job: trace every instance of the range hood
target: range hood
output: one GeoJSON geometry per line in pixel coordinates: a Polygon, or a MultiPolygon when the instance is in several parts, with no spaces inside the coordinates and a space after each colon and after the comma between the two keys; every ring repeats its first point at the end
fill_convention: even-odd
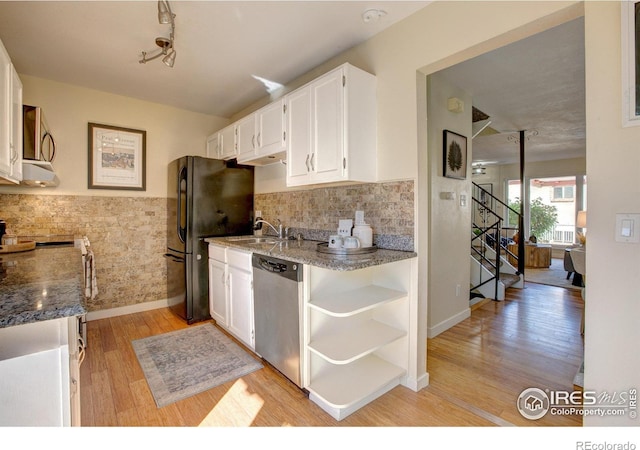
{"type": "Polygon", "coordinates": [[[38,161],[31,161],[23,160],[22,168],[23,170],[23,178],[20,184],[28,186],[47,187],[58,186],[59,180],[55,173],[52,165],[50,162],[38,161]]]}

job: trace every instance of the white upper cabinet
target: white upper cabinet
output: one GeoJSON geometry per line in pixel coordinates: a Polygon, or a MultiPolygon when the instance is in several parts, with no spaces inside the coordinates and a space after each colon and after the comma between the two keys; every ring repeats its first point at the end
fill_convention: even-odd
{"type": "Polygon", "coordinates": [[[220,132],[216,132],[207,137],[206,146],[206,157],[211,158],[218,159],[220,151],[220,132]]]}
{"type": "Polygon", "coordinates": [[[210,158],[227,160],[236,157],[235,124],[232,124],[214,133],[207,138],[206,151],[206,156],[210,158]]]}
{"type": "Polygon", "coordinates": [[[238,162],[248,164],[257,165],[270,164],[286,157],[284,109],[284,100],[280,99],[269,104],[247,117],[238,122],[238,133],[239,139],[242,143],[242,148],[239,147],[238,162]]]}
{"type": "Polygon", "coordinates": [[[17,184],[21,181],[22,177],[22,85],[12,64],[9,55],[0,41],[0,177],[6,181],[17,184]]]}
{"type": "Polygon", "coordinates": [[[285,96],[286,112],[287,158],[287,186],[293,186],[347,181],[370,182],[376,181],[376,106],[375,77],[348,64],[345,64],[285,96]]]}
{"type": "Polygon", "coordinates": [[[377,178],[376,80],[374,76],[348,64],[344,64],[296,90],[262,108],[209,137],[207,144],[207,155],[213,154],[214,145],[219,159],[237,158],[239,163],[258,166],[286,160],[287,164],[286,186],[294,186],[351,181],[356,182],[374,182],[377,178]]]}
{"type": "Polygon", "coordinates": [[[235,158],[237,154],[236,144],[235,139],[235,125],[231,124],[223,129],[219,133],[219,151],[218,158],[226,160],[227,159],[235,158]]]}
{"type": "Polygon", "coordinates": [[[256,140],[256,134],[255,130],[256,126],[256,117],[255,113],[253,113],[241,119],[235,124],[236,130],[236,138],[237,156],[238,162],[244,162],[251,159],[255,156],[256,140]]]}

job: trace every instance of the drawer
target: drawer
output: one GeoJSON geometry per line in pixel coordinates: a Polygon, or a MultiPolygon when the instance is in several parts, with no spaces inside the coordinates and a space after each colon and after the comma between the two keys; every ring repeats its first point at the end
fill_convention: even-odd
{"type": "Polygon", "coordinates": [[[250,272],[252,271],[251,261],[252,253],[233,249],[227,249],[227,263],[231,266],[233,266],[244,270],[250,272]]]}
{"type": "Polygon", "coordinates": [[[210,259],[213,259],[222,262],[226,262],[226,252],[227,248],[225,247],[212,244],[209,244],[208,249],[208,255],[210,259]]]}

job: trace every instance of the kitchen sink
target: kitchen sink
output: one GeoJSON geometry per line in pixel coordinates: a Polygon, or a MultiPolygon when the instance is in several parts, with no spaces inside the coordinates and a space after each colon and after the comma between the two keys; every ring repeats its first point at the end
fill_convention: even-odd
{"type": "Polygon", "coordinates": [[[229,241],[241,244],[274,244],[278,242],[276,239],[267,237],[241,237],[237,238],[230,238],[229,241]]]}

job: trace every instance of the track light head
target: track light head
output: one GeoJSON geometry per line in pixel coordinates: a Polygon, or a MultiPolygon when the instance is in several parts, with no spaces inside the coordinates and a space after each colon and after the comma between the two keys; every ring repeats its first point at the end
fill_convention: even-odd
{"type": "Polygon", "coordinates": [[[168,24],[172,23],[173,19],[173,15],[169,6],[168,1],[162,0],[158,0],[158,20],[160,24],[168,24]]]}
{"type": "Polygon", "coordinates": [[[169,52],[162,60],[162,62],[169,67],[173,68],[175,61],[176,55],[176,51],[172,49],[171,48],[169,52]]]}
{"type": "Polygon", "coordinates": [[[174,20],[175,16],[172,12],[168,0],[159,0],[157,4],[158,12],[158,21],[162,24],[171,24],[170,38],[161,37],[157,37],[155,41],[156,45],[161,48],[157,53],[151,56],[147,57],[147,52],[143,51],[141,52],[142,56],[138,63],[144,64],[149,61],[156,59],[163,56],[162,62],[169,67],[173,67],[175,62],[176,52],[174,48],[175,22],[174,20]]]}

